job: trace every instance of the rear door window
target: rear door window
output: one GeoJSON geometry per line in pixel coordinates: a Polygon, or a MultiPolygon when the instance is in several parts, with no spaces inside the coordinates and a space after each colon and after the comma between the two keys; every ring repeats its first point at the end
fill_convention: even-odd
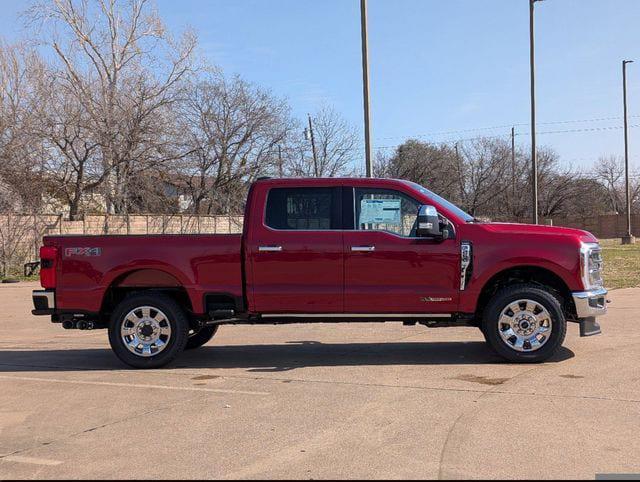
{"type": "Polygon", "coordinates": [[[332,230],[341,229],[341,193],[340,188],[274,188],[269,191],[266,208],[265,225],[273,229],[282,230],[303,230],[307,231],[322,230],[332,230]]]}

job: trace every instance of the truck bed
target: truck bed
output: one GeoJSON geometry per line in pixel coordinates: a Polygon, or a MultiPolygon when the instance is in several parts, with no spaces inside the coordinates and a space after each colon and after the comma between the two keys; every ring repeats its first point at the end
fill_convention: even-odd
{"type": "Polygon", "coordinates": [[[204,297],[209,292],[224,293],[242,299],[243,295],[242,276],[242,236],[238,234],[223,235],[156,235],[48,236],[44,238],[44,245],[58,248],[56,307],[62,310],[71,309],[77,312],[96,313],[100,311],[105,292],[111,287],[135,287],[174,286],[186,289],[194,312],[198,314],[205,313],[204,297]]]}

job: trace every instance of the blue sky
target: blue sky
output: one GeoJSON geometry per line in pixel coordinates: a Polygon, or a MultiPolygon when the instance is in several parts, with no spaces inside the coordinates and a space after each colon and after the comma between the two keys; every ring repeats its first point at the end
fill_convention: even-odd
{"type": "MultiPolygon", "coordinates": [[[[511,124],[517,124],[517,143],[528,144],[529,92],[528,41],[528,0],[369,0],[369,15],[373,137],[375,149],[394,146],[411,136],[422,136],[425,140],[452,141],[484,135],[508,136],[511,124]]],[[[236,73],[289,99],[295,114],[301,117],[324,102],[332,105],[362,131],[362,102],[359,15],[359,0],[158,0],[158,10],[170,28],[177,31],[190,25],[199,34],[202,55],[228,73],[236,73]]],[[[623,154],[622,130],[613,128],[622,126],[621,59],[635,58],[639,62],[629,67],[630,124],[640,124],[640,0],[547,0],[537,4],[537,50],[539,143],[555,148],[565,162],[588,168],[600,155],[623,154]],[[583,132],[546,133],[582,129],[606,129],[583,132]]],[[[27,2],[1,0],[0,33],[11,40],[23,34],[15,15],[26,7],[27,2]]],[[[632,162],[640,167],[640,128],[631,128],[632,162]]]]}

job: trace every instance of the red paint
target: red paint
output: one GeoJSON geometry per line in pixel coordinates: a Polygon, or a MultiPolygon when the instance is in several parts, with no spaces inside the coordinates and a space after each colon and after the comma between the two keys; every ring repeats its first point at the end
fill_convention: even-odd
{"type": "Polygon", "coordinates": [[[252,187],[247,203],[243,235],[83,236],[46,236],[43,260],[54,259],[53,267],[42,269],[43,287],[55,289],[58,309],[99,312],[107,289],[111,286],[165,287],[178,285],[186,289],[196,314],[204,313],[203,299],[206,293],[223,293],[247,299],[249,313],[473,313],[483,285],[500,271],[518,266],[536,266],[550,270],[563,280],[570,290],[582,291],[579,257],[580,241],[595,242],[595,238],[587,232],[564,228],[526,225],[466,223],[454,213],[403,181],[375,179],[294,179],[259,181],[252,187]],[[433,204],[454,226],[456,238],[439,242],[426,239],[404,238],[381,231],[278,231],[265,226],[265,204],[269,189],[276,187],[333,187],[337,186],[382,188],[401,191],[422,204],[433,204]],[[463,240],[473,242],[473,276],[464,292],[459,291],[460,244],[463,240]],[[374,252],[351,252],[351,246],[374,245],[374,252]],[[259,252],[259,246],[281,246],[282,252],[259,252]]]}

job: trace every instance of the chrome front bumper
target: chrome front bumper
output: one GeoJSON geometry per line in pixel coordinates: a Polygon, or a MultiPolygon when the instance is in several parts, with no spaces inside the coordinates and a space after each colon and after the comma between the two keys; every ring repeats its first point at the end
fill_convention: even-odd
{"type": "Polygon", "coordinates": [[[573,298],[578,319],[601,316],[607,314],[607,303],[606,296],[608,292],[605,288],[598,289],[584,292],[573,292],[573,298]]]}
{"type": "Polygon", "coordinates": [[[608,293],[606,289],[602,288],[584,292],[573,292],[573,298],[576,309],[577,320],[580,324],[580,335],[584,337],[600,334],[601,330],[600,325],[596,322],[596,317],[601,316],[607,313],[607,303],[606,296],[608,293]]]}

